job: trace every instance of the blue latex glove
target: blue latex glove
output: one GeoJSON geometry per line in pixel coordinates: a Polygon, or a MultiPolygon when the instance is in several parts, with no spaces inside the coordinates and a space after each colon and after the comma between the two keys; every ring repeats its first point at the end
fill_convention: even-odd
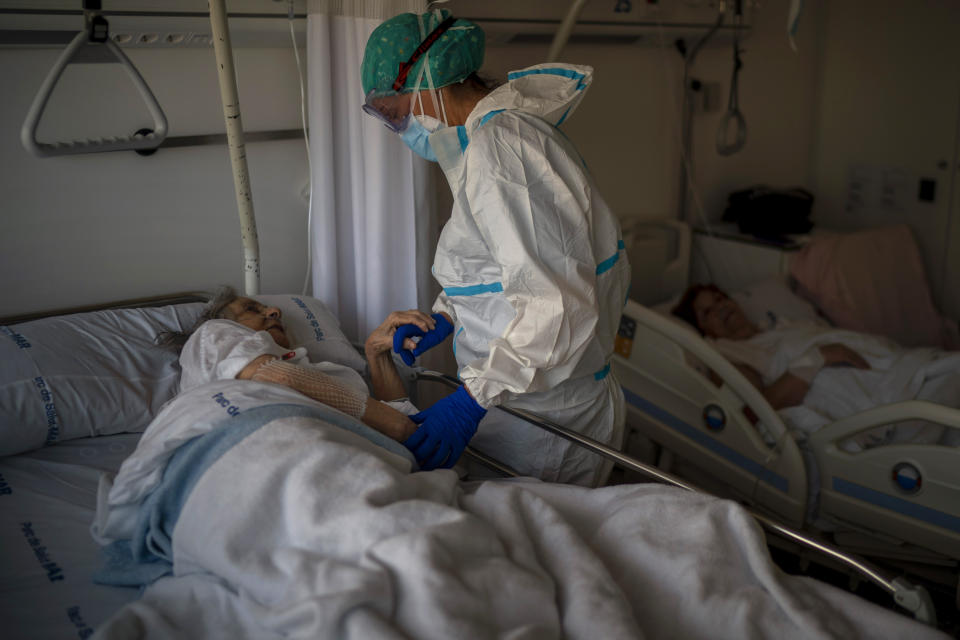
{"type": "Polygon", "coordinates": [[[435,329],[425,332],[414,324],[407,324],[399,326],[393,336],[393,350],[400,355],[407,366],[413,366],[415,358],[427,350],[443,342],[453,330],[453,326],[443,314],[438,313],[431,316],[436,322],[435,329]],[[420,336],[420,340],[413,350],[404,349],[403,345],[405,338],[410,338],[420,336]]]}
{"type": "Polygon", "coordinates": [[[413,454],[422,470],[452,467],[462,454],[465,447],[476,431],[479,423],[487,412],[470,396],[465,387],[460,387],[452,394],[440,400],[427,409],[411,416],[410,419],[421,426],[403,443],[413,454]]]}

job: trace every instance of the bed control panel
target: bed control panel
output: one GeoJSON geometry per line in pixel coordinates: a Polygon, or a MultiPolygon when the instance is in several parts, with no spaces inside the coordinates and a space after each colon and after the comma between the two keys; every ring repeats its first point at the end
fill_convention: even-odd
{"type": "Polygon", "coordinates": [[[618,331],[615,338],[614,351],[616,354],[628,359],[632,351],[633,342],[636,332],[637,324],[636,320],[626,315],[622,315],[618,331]]]}

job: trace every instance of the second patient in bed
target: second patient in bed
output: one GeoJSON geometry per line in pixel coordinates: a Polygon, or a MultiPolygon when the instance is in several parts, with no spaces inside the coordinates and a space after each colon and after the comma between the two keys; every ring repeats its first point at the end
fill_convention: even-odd
{"type": "Polygon", "coordinates": [[[186,334],[166,334],[161,336],[161,344],[180,348],[181,391],[220,379],[237,379],[284,385],[354,417],[401,443],[418,427],[398,408],[404,408],[406,392],[392,360],[392,333],[397,325],[413,323],[422,325],[425,331],[433,321],[428,315],[418,311],[393,312],[368,338],[365,346],[374,397],[370,396],[366,381],[352,368],[330,362],[309,362],[305,348],[292,348],[283,324],[279,309],[267,306],[253,299],[239,296],[231,288],[223,288],[208,305],[194,329],[186,334]]]}
{"type": "MultiPolygon", "coordinates": [[[[695,285],[687,291],[673,312],[697,328],[717,350],[735,365],[796,430],[811,433],[829,424],[875,407],[910,400],[922,400],[960,409],[960,353],[933,348],[905,348],[884,337],[836,328],[825,323],[776,317],[771,319],[771,326],[762,329],[748,319],[741,307],[724,292],[713,285],[695,285]]],[[[960,441],[960,431],[924,421],[914,420],[882,427],[865,434],[860,445],[867,446],[893,442],[936,443],[954,446],[960,441]]]]}
{"type": "MultiPolygon", "coordinates": [[[[841,342],[813,344],[786,363],[777,363],[777,353],[770,352],[781,341],[772,336],[757,339],[763,331],[749,320],[739,305],[724,292],[714,285],[695,285],[689,288],[672,312],[697,328],[703,336],[713,340],[715,345],[751,383],[759,389],[775,410],[802,404],[813,379],[823,366],[846,366],[861,369],[871,369],[869,362],[856,351],[841,342]]],[[[781,320],[781,326],[774,327],[773,331],[785,329],[781,320]]]]}

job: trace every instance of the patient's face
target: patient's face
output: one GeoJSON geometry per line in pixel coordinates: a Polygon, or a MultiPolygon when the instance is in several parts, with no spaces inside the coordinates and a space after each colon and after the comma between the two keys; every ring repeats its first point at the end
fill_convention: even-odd
{"type": "Polygon", "coordinates": [[[747,318],[737,303],[725,295],[714,291],[704,290],[697,295],[693,302],[693,307],[699,326],[707,337],[718,338],[724,338],[736,340],[749,338],[758,331],[747,318]]]}
{"type": "Polygon", "coordinates": [[[230,319],[256,331],[267,331],[278,345],[285,348],[290,348],[290,344],[281,320],[281,311],[274,307],[268,307],[254,300],[244,297],[239,297],[226,307],[227,312],[226,316],[230,319]]]}

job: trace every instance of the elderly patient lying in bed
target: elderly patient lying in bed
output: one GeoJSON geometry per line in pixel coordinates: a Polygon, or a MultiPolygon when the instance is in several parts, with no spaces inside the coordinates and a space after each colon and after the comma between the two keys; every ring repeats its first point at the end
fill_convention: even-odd
{"type": "MultiPolygon", "coordinates": [[[[773,565],[756,522],[734,503],[652,484],[587,489],[528,480],[461,484],[452,469],[415,473],[415,460],[405,447],[355,419],[387,431],[404,421],[367,398],[355,374],[321,365],[325,380],[292,349],[274,311],[248,299],[231,300],[190,336],[183,349],[183,390],[160,411],[117,473],[102,475],[92,533],[109,560],[96,579],[109,585],[146,586],[140,598],[119,611],[97,629],[95,640],[225,638],[268,640],[283,638],[490,638],[833,637],[943,637],[932,630],[821,583],[783,574],[773,565]],[[336,381],[342,395],[356,394],[351,416],[308,397],[311,393],[334,405],[344,402],[330,389],[336,381]]],[[[414,313],[385,322],[366,343],[375,394],[388,399],[403,393],[389,359],[391,323],[417,321],[414,313]]]]}
{"type": "MultiPolygon", "coordinates": [[[[915,399],[925,400],[960,408],[960,352],[946,352],[931,348],[906,349],[882,337],[838,329],[813,322],[774,318],[771,327],[763,330],[750,321],[736,302],[715,285],[695,285],[690,287],[673,310],[674,314],[692,324],[759,389],[776,410],[795,408],[787,412],[794,426],[809,432],[826,424],[880,405],[915,399]]],[[[956,437],[937,425],[917,423],[870,434],[872,438],[882,437],[886,441],[936,442],[945,437],[956,437]]]]}
{"type": "Polygon", "coordinates": [[[223,287],[208,305],[192,330],[181,334],[167,333],[159,336],[161,345],[180,350],[181,377],[180,392],[217,380],[249,380],[282,385],[347,414],[393,439],[403,443],[418,427],[401,410],[411,408],[399,399],[407,395],[390,356],[393,331],[401,324],[417,324],[424,330],[431,329],[435,321],[428,315],[417,310],[392,313],[368,338],[365,347],[375,397],[371,397],[366,383],[358,373],[350,367],[330,362],[310,362],[303,347],[292,349],[278,308],[267,306],[250,298],[238,296],[232,288],[223,287]]]}

